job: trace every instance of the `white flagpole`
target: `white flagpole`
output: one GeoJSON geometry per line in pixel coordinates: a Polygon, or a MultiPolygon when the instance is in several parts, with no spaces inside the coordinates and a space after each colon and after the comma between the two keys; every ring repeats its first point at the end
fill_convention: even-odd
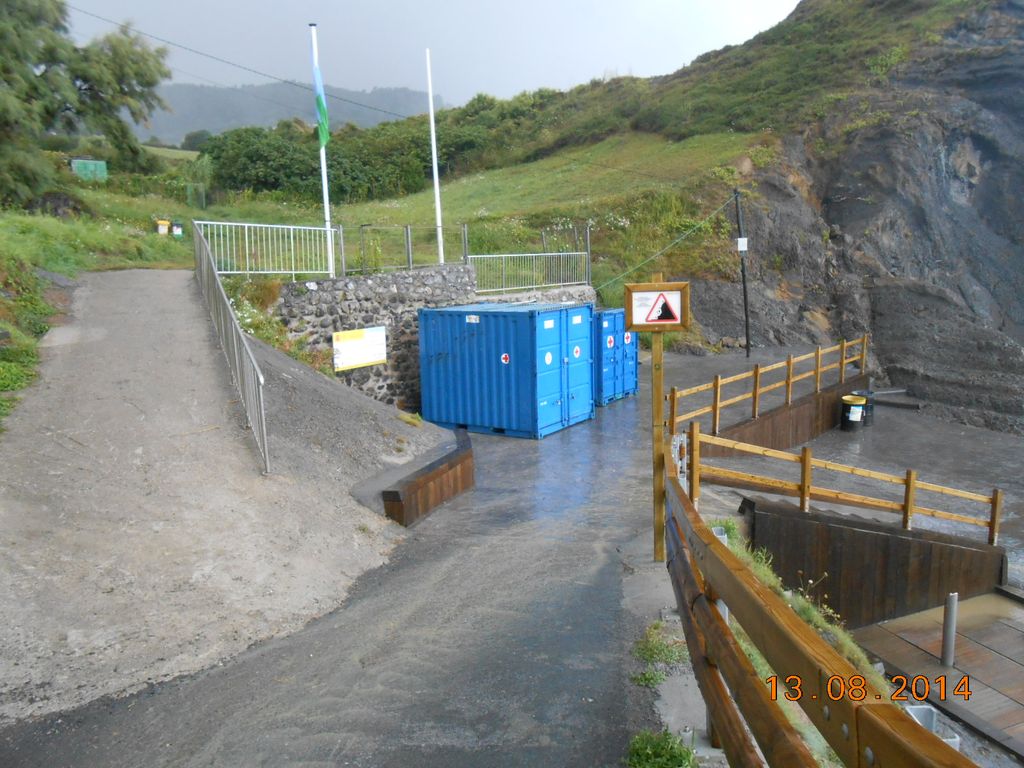
{"type": "MultiPolygon", "coordinates": [[[[335,277],[334,262],[334,234],[331,230],[331,225],[325,143],[321,143],[320,150],[320,163],[325,226],[327,243],[328,267],[331,277],[335,277]]],[[[317,34],[317,28],[315,22],[310,24],[314,73],[319,72],[317,34]]]]}
{"type": "Polygon", "coordinates": [[[439,264],[444,264],[443,232],[438,169],[436,135],[431,70],[430,51],[426,48],[426,56],[428,91],[428,103],[432,160],[435,214],[439,264]]]}

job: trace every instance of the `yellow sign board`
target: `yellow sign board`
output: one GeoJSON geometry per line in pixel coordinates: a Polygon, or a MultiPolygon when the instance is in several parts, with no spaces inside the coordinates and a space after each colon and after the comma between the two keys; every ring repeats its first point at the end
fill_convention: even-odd
{"type": "Polygon", "coordinates": [[[625,284],[625,295],[626,328],[633,331],[649,331],[658,332],[682,330],[690,326],[689,282],[668,283],[664,282],[640,284],[625,284]]]}
{"type": "Polygon", "coordinates": [[[346,331],[338,331],[333,334],[333,356],[334,368],[336,372],[386,363],[386,327],[380,326],[346,331]]]}

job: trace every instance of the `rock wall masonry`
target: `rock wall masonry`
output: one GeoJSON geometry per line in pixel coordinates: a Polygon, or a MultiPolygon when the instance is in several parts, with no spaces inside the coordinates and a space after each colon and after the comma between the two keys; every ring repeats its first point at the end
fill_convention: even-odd
{"type": "Polygon", "coordinates": [[[470,265],[452,264],[413,270],[290,284],[283,286],[277,312],[292,339],[304,339],[310,349],[332,350],[333,332],[380,326],[387,328],[387,364],[338,373],[338,378],[378,400],[412,410],[418,410],[420,402],[419,377],[418,310],[423,307],[439,307],[486,301],[594,302],[595,294],[591,287],[585,286],[503,295],[477,295],[475,273],[470,265]]]}
{"type": "Polygon", "coordinates": [[[470,303],[476,300],[476,283],[473,268],[462,263],[415,270],[292,284],[284,286],[277,310],[291,338],[303,338],[311,349],[332,350],[333,332],[378,326],[385,326],[387,338],[387,364],[338,373],[338,377],[348,384],[381,401],[412,409],[419,408],[418,309],[425,306],[434,307],[470,303]]]}

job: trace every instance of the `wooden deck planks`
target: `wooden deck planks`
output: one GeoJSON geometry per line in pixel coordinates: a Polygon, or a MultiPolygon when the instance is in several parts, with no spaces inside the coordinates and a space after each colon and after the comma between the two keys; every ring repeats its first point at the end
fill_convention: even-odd
{"type": "Polygon", "coordinates": [[[934,684],[928,702],[969,725],[1024,758],[1024,603],[992,593],[960,602],[955,667],[951,670],[940,665],[942,609],[933,609],[855,630],[854,636],[863,647],[883,660],[888,674],[899,674],[907,676],[924,675],[930,680],[944,674],[947,681],[946,700],[940,701],[934,684]],[[963,675],[969,676],[972,695],[968,701],[952,694],[953,688],[963,675]]]}

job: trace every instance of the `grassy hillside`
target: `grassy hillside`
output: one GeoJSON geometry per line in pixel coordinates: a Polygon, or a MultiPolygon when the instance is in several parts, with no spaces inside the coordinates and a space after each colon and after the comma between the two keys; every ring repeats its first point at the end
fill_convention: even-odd
{"type": "MultiPolygon", "coordinates": [[[[443,185],[443,202],[446,221],[466,222],[484,218],[590,216],[609,207],[614,208],[630,197],[643,192],[698,188],[712,169],[730,166],[751,153],[763,157],[765,143],[762,136],[736,133],[705,135],[677,143],[648,134],[628,133],[615,136],[586,147],[574,147],[536,161],[460,177],[443,185]]],[[[435,219],[431,190],[402,198],[342,206],[337,212],[344,223],[429,224],[435,219]]],[[[718,174],[727,181],[733,174],[725,169],[718,174]]]]}
{"type": "Polygon", "coordinates": [[[636,114],[631,126],[677,138],[728,129],[752,131],[793,129],[817,117],[824,97],[835,92],[848,92],[883,85],[892,69],[913,56],[915,51],[938,40],[938,36],[966,13],[991,4],[986,0],[804,0],[788,19],[744,44],[706,54],[671,76],[657,79],[650,102],[636,114]]]}

